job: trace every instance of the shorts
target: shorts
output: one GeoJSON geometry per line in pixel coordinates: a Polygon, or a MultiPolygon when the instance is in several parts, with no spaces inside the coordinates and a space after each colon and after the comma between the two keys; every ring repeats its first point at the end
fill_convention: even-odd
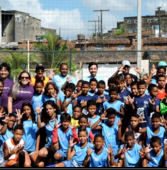
{"type": "Polygon", "coordinates": [[[74,160],[69,160],[71,161],[65,161],[61,162],[66,166],[64,167],[79,167],[78,163],[74,160]]]}
{"type": "Polygon", "coordinates": [[[59,153],[62,157],[63,158],[60,160],[65,160],[63,159],[67,157],[67,152],[63,152],[63,150],[59,150],[55,153],[59,153]]]}
{"type": "MultiPolygon", "coordinates": [[[[35,151],[31,152],[32,151],[26,151],[28,154],[28,155],[32,155],[35,151]]],[[[22,150],[24,151],[26,150],[22,150]]]]}
{"type": "Polygon", "coordinates": [[[151,163],[153,162],[149,162],[148,165],[150,167],[157,167],[159,166],[151,163]]]}
{"type": "Polygon", "coordinates": [[[1,158],[0,161],[0,167],[4,167],[6,162],[8,162],[3,158],[1,158]]]}

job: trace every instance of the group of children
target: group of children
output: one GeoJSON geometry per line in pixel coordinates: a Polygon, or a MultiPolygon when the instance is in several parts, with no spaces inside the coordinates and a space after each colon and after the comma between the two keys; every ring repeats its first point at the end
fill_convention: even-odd
{"type": "MultiPolygon", "coordinates": [[[[68,78],[66,83],[59,89],[57,85],[51,81],[44,86],[43,80],[36,80],[34,87],[34,95],[31,103],[23,103],[21,110],[17,109],[15,113],[10,113],[6,114],[0,109],[1,124],[0,131],[0,167],[29,167],[33,166],[38,167],[131,167],[163,167],[167,166],[167,139],[166,135],[167,129],[167,108],[164,112],[167,101],[166,98],[167,91],[166,76],[166,67],[159,67],[155,76],[153,76],[154,69],[151,70],[150,76],[145,75],[140,79],[134,80],[130,72],[124,75],[119,74],[108,79],[108,88],[103,80],[98,81],[94,77],[89,81],[79,80],[76,85],[70,82],[70,78],[68,78]]],[[[3,94],[3,81],[0,81],[0,93],[3,94]]]]}

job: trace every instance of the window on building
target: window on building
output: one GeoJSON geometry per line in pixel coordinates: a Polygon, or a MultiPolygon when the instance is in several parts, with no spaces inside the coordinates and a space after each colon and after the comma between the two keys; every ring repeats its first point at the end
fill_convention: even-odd
{"type": "Polygon", "coordinates": [[[133,29],[129,29],[129,33],[133,33],[133,29]]]}
{"type": "Polygon", "coordinates": [[[30,26],[34,26],[34,24],[31,20],[30,25],[30,26]]]}
{"type": "Polygon", "coordinates": [[[129,24],[133,24],[133,20],[127,20],[128,25],[129,24]]]}
{"type": "Polygon", "coordinates": [[[16,17],[16,22],[20,22],[20,17],[16,17]]]}
{"type": "Polygon", "coordinates": [[[137,20],[134,20],[134,24],[137,24],[137,20]]]}
{"type": "Polygon", "coordinates": [[[117,50],[125,50],[125,46],[123,45],[119,45],[117,48],[117,50]]]}
{"type": "Polygon", "coordinates": [[[95,44],[95,50],[103,50],[103,45],[101,44],[95,44]]]}
{"type": "Polygon", "coordinates": [[[137,29],[135,29],[134,32],[137,32],[137,29]]]}
{"type": "Polygon", "coordinates": [[[36,23],[36,27],[39,27],[40,26],[39,23],[36,23]]]}
{"type": "Polygon", "coordinates": [[[157,23],[159,23],[157,22],[159,21],[157,17],[155,20],[154,18],[154,22],[157,23]]]}
{"type": "Polygon", "coordinates": [[[148,24],[149,23],[153,23],[153,19],[147,19],[148,24]]]}

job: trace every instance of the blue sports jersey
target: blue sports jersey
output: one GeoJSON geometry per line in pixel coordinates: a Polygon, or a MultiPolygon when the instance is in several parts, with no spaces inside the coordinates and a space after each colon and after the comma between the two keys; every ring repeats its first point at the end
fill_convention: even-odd
{"type": "MultiPolygon", "coordinates": [[[[68,75],[64,77],[60,75],[55,75],[52,80],[57,86],[59,89],[59,94],[60,96],[64,96],[64,94],[62,90],[61,91],[62,86],[66,83],[67,80],[68,79],[66,78],[70,76],[68,75]]],[[[76,85],[76,81],[74,77],[72,76],[71,75],[71,79],[70,83],[74,83],[72,84],[76,85]]]]}
{"type": "Polygon", "coordinates": [[[144,117],[144,121],[145,119],[147,123],[145,123],[141,126],[144,126],[142,127],[151,126],[150,116],[149,114],[150,104],[149,99],[152,97],[150,96],[146,95],[142,97],[135,97],[134,100],[135,109],[138,115],[142,115],[144,117]]]}
{"type": "Polygon", "coordinates": [[[161,152],[158,156],[154,155],[153,151],[151,151],[147,154],[150,156],[151,160],[148,164],[149,167],[158,167],[158,165],[159,165],[161,160],[164,155],[164,152],[162,148],[161,151],[161,152]]]}
{"type": "MultiPolygon", "coordinates": [[[[92,121],[90,122],[92,122],[92,126],[100,119],[100,115],[99,117],[97,114],[95,118],[88,118],[88,122],[92,121]]],[[[101,134],[101,130],[92,130],[92,132],[94,135],[95,136],[97,134],[101,134]]],[[[101,124],[101,120],[98,125],[99,127],[101,124]]]]}
{"type": "Polygon", "coordinates": [[[131,94],[128,90],[124,90],[124,91],[119,93],[119,95],[121,98],[119,99],[117,99],[123,103],[124,103],[126,97],[130,95],[131,94]]]}
{"type": "MultiPolygon", "coordinates": [[[[103,112],[103,103],[96,103],[97,109],[95,114],[97,115],[101,115],[103,112]]],[[[92,97],[92,100],[97,101],[99,97],[101,98],[99,99],[103,99],[105,97],[107,100],[110,100],[110,97],[108,95],[104,95],[104,97],[99,96],[100,95],[96,94],[92,97]]]]}
{"type": "Polygon", "coordinates": [[[90,82],[91,79],[94,78],[98,81],[103,80],[105,80],[101,77],[99,76],[91,77],[93,76],[89,76],[85,78],[82,80],[90,82]]]}
{"type": "Polygon", "coordinates": [[[88,96],[79,95],[77,98],[77,105],[80,106],[81,106],[82,101],[81,103],[82,99],[83,101],[87,101],[92,99],[92,97],[88,95],[88,96]]]}
{"type": "Polygon", "coordinates": [[[34,112],[36,116],[36,121],[37,119],[37,115],[36,108],[39,104],[42,109],[43,104],[43,99],[42,101],[43,94],[37,95],[39,94],[34,94],[32,100],[32,106],[34,110],[34,112]]]}
{"type": "Polygon", "coordinates": [[[94,96],[95,94],[96,93],[91,93],[89,90],[88,95],[90,96],[94,96]]]}
{"type": "Polygon", "coordinates": [[[33,121],[31,120],[25,120],[27,121],[23,121],[24,132],[24,136],[23,134],[22,138],[25,142],[24,150],[30,152],[34,152],[36,147],[36,139],[37,131],[38,129],[37,124],[33,123],[33,121]]]}
{"type": "MultiPolygon", "coordinates": [[[[156,109],[157,107],[160,108],[160,104],[161,100],[160,99],[156,97],[154,108],[154,112],[156,112],[156,109]]],[[[151,95],[150,97],[151,101],[153,98],[151,95]]]]}
{"type": "MultiPolygon", "coordinates": [[[[138,167],[138,162],[140,158],[140,156],[139,152],[141,149],[142,148],[141,145],[135,144],[134,143],[134,147],[130,150],[128,150],[125,154],[126,163],[125,167],[138,167]]],[[[124,147],[124,145],[121,145],[120,148],[123,149],[124,147]]]]}
{"type": "Polygon", "coordinates": [[[108,157],[108,153],[105,149],[109,150],[107,148],[103,148],[102,152],[99,154],[94,153],[96,152],[92,152],[89,163],[89,167],[109,167],[108,157]]]}
{"type": "MultiPolygon", "coordinates": [[[[70,114],[70,116],[73,116],[73,102],[75,101],[73,101],[67,106],[68,112],[66,112],[70,114]]],[[[71,97],[70,97],[62,100],[61,99],[62,103],[65,99],[67,103],[70,99],[71,101],[71,97]]]]}
{"type": "Polygon", "coordinates": [[[164,127],[160,126],[159,129],[159,133],[158,134],[154,134],[153,129],[152,131],[152,127],[147,126],[147,135],[146,144],[149,144],[150,143],[150,139],[154,136],[158,136],[161,140],[161,144],[163,148],[164,142],[164,135],[165,131],[166,131],[164,127]]]}
{"type": "Polygon", "coordinates": [[[104,93],[102,94],[109,95],[109,90],[106,90],[102,92],[104,93]]]}
{"type": "MultiPolygon", "coordinates": [[[[57,102],[55,98],[53,97],[49,97],[43,94],[42,99],[43,104],[44,103],[49,100],[55,101],[53,102],[57,104],[57,102]]],[[[60,100],[60,97],[58,95],[58,100],[60,100]]]]}
{"type": "MultiPolygon", "coordinates": [[[[112,127],[110,127],[107,125],[107,121],[106,123],[102,123],[102,135],[104,136],[105,146],[106,147],[108,148],[108,145],[112,145],[112,148],[114,152],[113,155],[115,156],[117,153],[119,148],[118,133],[118,127],[115,123],[112,127]]],[[[117,159],[114,159],[114,161],[117,161],[117,159]]]]}
{"type": "Polygon", "coordinates": [[[157,84],[157,80],[153,78],[152,80],[151,78],[151,84],[155,84],[156,85],[157,84]]]}

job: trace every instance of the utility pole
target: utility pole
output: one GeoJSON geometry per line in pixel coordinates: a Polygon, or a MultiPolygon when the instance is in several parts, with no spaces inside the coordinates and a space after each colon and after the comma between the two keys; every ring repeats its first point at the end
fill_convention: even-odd
{"type": "Polygon", "coordinates": [[[161,29],[160,16],[160,11],[161,7],[159,7],[157,8],[159,13],[158,17],[159,19],[158,18],[159,22],[159,37],[161,37],[161,29]]]}
{"type": "Polygon", "coordinates": [[[61,28],[59,28],[59,37],[61,37],[61,28]]]}
{"type": "Polygon", "coordinates": [[[100,16],[98,16],[98,37],[100,37],[100,16]]]}
{"type": "Polygon", "coordinates": [[[109,9],[107,10],[93,10],[93,12],[100,12],[101,14],[101,40],[103,36],[103,32],[102,19],[102,12],[107,11],[109,11],[109,9]]]}
{"type": "Polygon", "coordinates": [[[142,6],[141,8],[142,2],[142,0],[138,0],[137,3],[138,3],[137,6],[138,4],[137,9],[137,13],[138,11],[137,18],[137,51],[138,49],[137,56],[137,64],[140,70],[141,70],[141,48],[142,50],[141,45],[142,38],[141,31],[142,25],[141,18],[142,20],[141,15],[141,10],[142,6]]]}
{"type": "Polygon", "coordinates": [[[97,20],[93,20],[91,21],[87,21],[90,22],[94,22],[95,24],[95,34],[97,40],[97,31],[96,26],[96,22],[100,22],[97,20]]]}

